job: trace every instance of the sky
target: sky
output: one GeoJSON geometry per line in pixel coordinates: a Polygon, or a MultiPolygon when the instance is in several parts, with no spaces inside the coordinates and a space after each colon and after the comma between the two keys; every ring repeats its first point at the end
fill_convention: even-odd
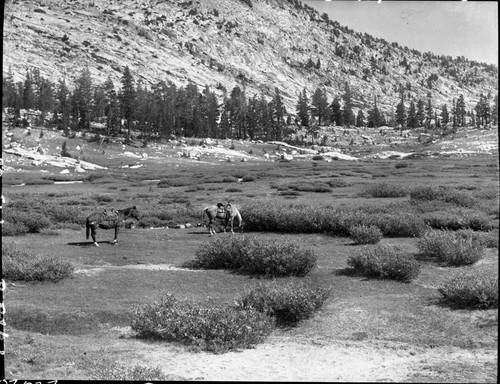
{"type": "Polygon", "coordinates": [[[330,19],[335,20],[355,31],[369,34],[375,37],[382,38],[390,43],[395,42],[401,45],[424,52],[430,51],[439,55],[464,56],[470,60],[474,60],[498,66],[498,1],[402,1],[382,0],[376,1],[360,0],[301,0],[306,4],[317,9],[320,14],[327,13],[330,19]]]}

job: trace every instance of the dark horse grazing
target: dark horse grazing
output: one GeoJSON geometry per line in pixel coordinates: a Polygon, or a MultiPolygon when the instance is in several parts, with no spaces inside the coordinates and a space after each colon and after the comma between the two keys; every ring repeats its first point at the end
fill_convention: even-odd
{"type": "Polygon", "coordinates": [[[213,226],[216,219],[224,220],[224,233],[230,221],[231,225],[231,231],[234,235],[233,227],[235,218],[239,219],[238,220],[238,226],[242,231],[242,219],[240,214],[236,207],[232,206],[228,203],[225,207],[222,203],[218,203],[217,206],[210,206],[205,208],[202,212],[202,220],[205,213],[209,220],[208,226],[211,235],[217,234],[213,226]]]}
{"type": "Polygon", "coordinates": [[[117,237],[119,228],[123,226],[125,220],[129,218],[134,218],[139,221],[139,215],[136,206],[119,210],[108,210],[101,212],[95,212],[88,216],[86,220],[86,238],[88,239],[90,233],[91,235],[95,246],[99,246],[95,237],[97,227],[104,229],[115,229],[115,235],[112,244],[117,244],[117,237]]]}

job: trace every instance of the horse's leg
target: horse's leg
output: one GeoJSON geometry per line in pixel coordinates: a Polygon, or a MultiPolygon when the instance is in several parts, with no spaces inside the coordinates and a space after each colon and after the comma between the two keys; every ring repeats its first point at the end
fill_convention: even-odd
{"type": "Polygon", "coordinates": [[[215,231],[213,227],[213,221],[210,217],[209,219],[209,223],[208,224],[210,235],[214,235],[215,233],[215,231]]]}
{"type": "Polygon", "coordinates": [[[112,242],[113,245],[116,245],[117,243],[117,237],[119,229],[118,225],[115,226],[115,231],[114,240],[112,242]]]}
{"type": "Polygon", "coordinates": [[[230,218],[231,226],[231,233],[234,234],[234,217],[232,217],[230,218]]]}
{"type": "Polygon", "coordinates": [[[99,247],[99,246],[96,240],[96,229],[94,225],[92,225],[91,228],[91,236],[94,242],[94,245],[98,247],[99,247]]]}

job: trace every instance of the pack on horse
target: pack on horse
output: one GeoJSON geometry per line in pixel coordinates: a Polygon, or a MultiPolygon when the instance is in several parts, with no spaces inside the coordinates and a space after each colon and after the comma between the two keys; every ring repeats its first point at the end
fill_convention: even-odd
{"type": "Polygon", "coordinates": [[[225,225],[224,226],[224,233],[230,221],[231,225],[231,232],[234,233],[233,229],[234,223],[234,219],[237,218],[238,220],[238,226],[242,231],[242,222],[241,215],[236,207],[231,206],[228,202],[225,207],[223,203],[218,203],[217,206],[210,206],[203,209],[202,214],[202,221],[205,213],[209,220],[208,226],[211,235],[215,235],[216,233],[214,226],[216,219],[223,220],[225,225]]]}
{"type": "Polygon", "coordinates": [[[99,246],[95,237],[97,227],[104,229],[115,229],[114,239],[111,244],[117,244],[117,237],[119,228],[123,226],[126,219],[131,218],[139,219],[139,215],[136,206],[119,210],[107,209],[102,212],[95,212],[89,215],[86,220],[86,238],[88,239],[90,233],[91,235],[95,246],[99,246]]]}

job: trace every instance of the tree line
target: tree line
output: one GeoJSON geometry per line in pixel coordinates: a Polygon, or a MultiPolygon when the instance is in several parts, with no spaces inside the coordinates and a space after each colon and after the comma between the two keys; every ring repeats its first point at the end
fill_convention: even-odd
{"type": "Polygon", "coordinates": [[[39,124],[44,124],[47,116],[51,114],[50,124],[64,130],[91,130],[91,122],[100,123],[109,135],[123,134],[130,139],[132,131],[140,131],[142,140],[180,136],[243,139],[282,140],[297,127],[304,127],[313,132],[321,125],[368,127],[388,126],[405,128],[453,126],[497,124],[498,94],[491,105],[491,94],[481,96],[474,110],[466,110],[463,94],[453,100],[451,109],[445,104],[438,108],[434,107],[429,96],[426,102],[419,100],[409,100],[409,108],[405,106],[404,92],[401,92],[401,99],[395,110],[385,114],[379,109],[376,96],[369,110],[358,109],[356,115],[353,111],[353,96],[349,84],[345,83],[343,93],[329,101],[325,89],[320,86],[309,96],[305,88],[299,94],[294,115],[286,110],[280,90],[276,87],[271,97],[262,94],[247,97],[244,89],[236,86],[228,93],[224,88],[222,100],[207,86],[200,90],[196,84],[190,83],[183,87],[176,86],[173,82],[161,80],[149,88],[140,82],[136,83],[128,67],[123,70],[118,90],[110,77],[102,84],[95,84],[87,67],[76,78],[71,91],[65,80],[60,80],[55,84],[42,77],[37,69],[29,70],[24,81],[15,83],[10,72],[3,78],[2,108],[10,108],[14,115],[15,124],[22,124],[21,109],[35,109],[41,112],[39,124]]]}

